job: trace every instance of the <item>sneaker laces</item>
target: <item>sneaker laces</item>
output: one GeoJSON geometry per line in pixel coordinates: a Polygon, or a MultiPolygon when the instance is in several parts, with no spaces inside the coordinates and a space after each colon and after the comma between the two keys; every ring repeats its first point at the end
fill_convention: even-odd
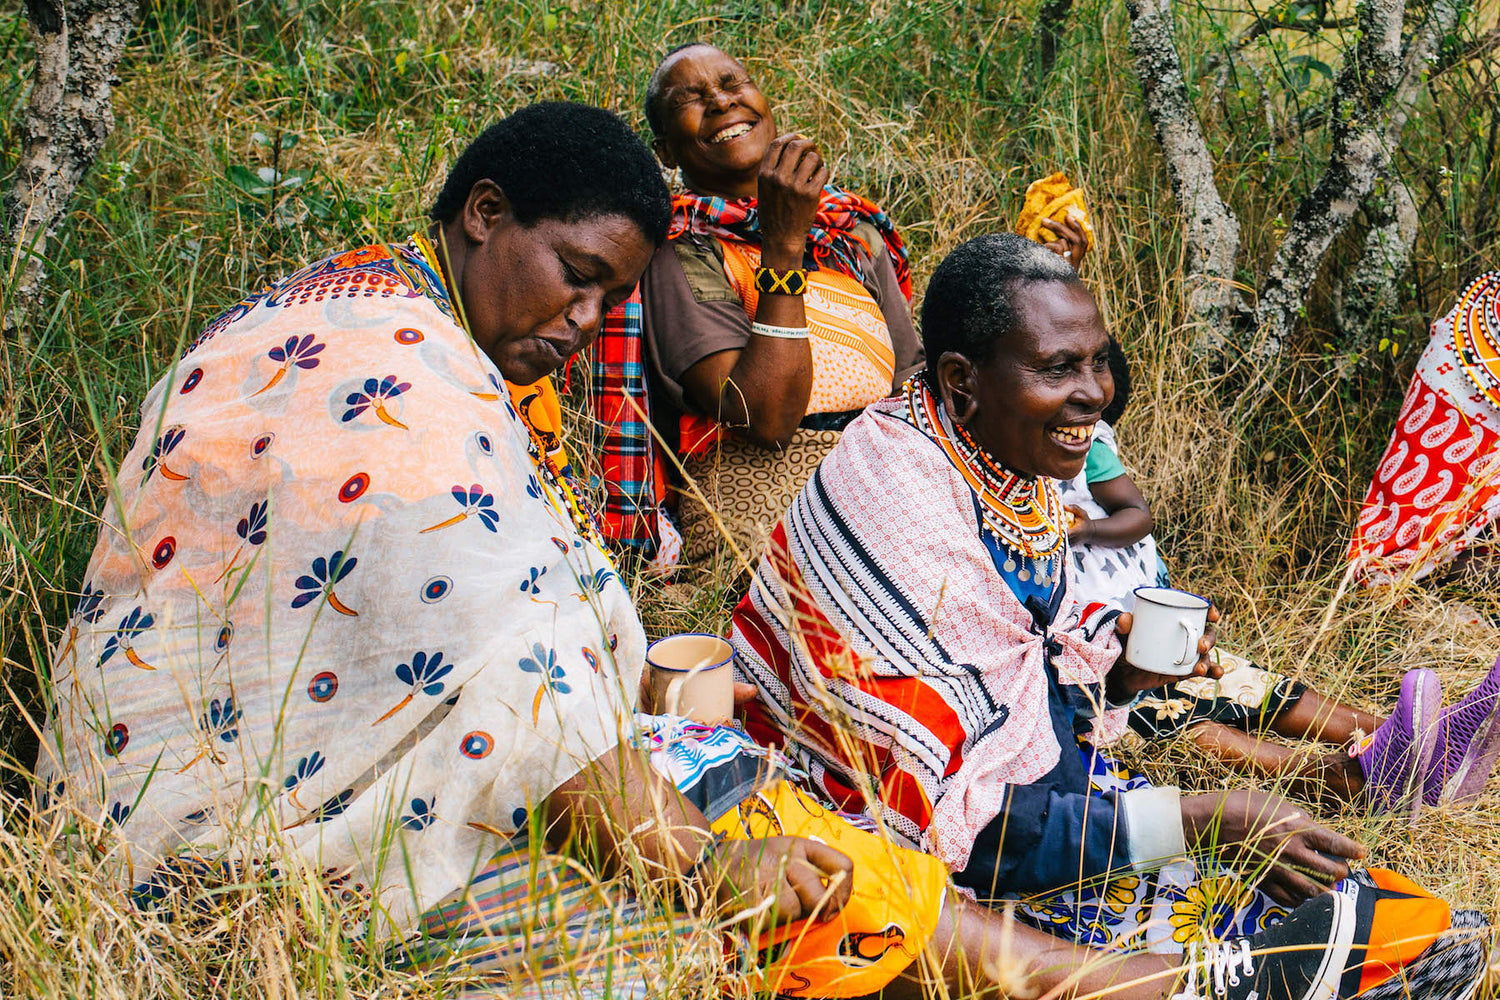
{"type": "Polygon", "coordinates": [[[1190,947],[1186,964],[1188,977],[1182,989],[1172,996],[1170,1000],[1208,1000],[1209,994],[1200,991],[1198,983],[1199,969],[1203,969],[1204,987],[1211,987],[1214,996],[1226,996],[1230,987],[1239,985],[1242,973],[1246,978],[1254,974],[1254,964],[1248,937],[1231,942],[1210,942],[1205,945],[1194,943],[1190,947]]]}

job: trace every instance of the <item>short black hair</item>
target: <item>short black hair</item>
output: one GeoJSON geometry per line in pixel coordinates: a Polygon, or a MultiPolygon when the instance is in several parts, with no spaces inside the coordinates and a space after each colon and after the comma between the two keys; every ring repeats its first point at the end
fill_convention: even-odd
{"type": "Polygon", "coordinates": [[[645,118],[654,136],[658,137],[663,133],[664,123],[660,105],[662,93],[662,82],[667,64],[673,56],[680,52],[693,47],[715,47],[710,43],[694,40],[677,45],[666,53],[656,66],[648,80],[643,101],[645,118]]]}
{"type": "Polygon", "coordinates": [[[644,143],[619,117],[604,109],[574,102],[543,102],[524,107],[485,129],[458,157],[428,215],[439,222],[450,222],[458,215],[477,181],[491,180],[502,190],[517,220],[526,227],[543,218],[570,222],[603,215],[619,215],[632,220],[657,247],[664,243],[670,218],[670,196],[656,160],[644,143]]]}
{"type": "Polygon", "coordinates": [[[1076,270],[1063,258],[1038,243],[1014,233],[996,233],[977,237],[957,247],[937,266],[926,288],[921,311],[922,340],[931,379],[943,352],[959,352],[977,365],[992,359],[999,339],[1010,334],[1019,323],[1013,295],[1021,285],[1044,281],[1078,282],[1076,270]]]}
{"type": "Polygon", "coordinates": [[[1122,416],[1129,405],[1132,388],[1129,362],[1119,341],[1112,334],[1109,338],[1109,368],[1114,382],[1114,393],[1111,402],[1102,412],[1102,419],[1113,427],[1122,416]]]}

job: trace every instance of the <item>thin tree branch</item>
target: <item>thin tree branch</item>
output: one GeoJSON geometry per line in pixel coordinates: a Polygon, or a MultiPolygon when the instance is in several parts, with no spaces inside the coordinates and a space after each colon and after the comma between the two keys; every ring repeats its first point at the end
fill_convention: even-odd
{"type": "Polygon", "coordinates": [[[1187,267],[1187,299],[1190,318],[1204,325],[1197,346],[1220,349],[1231,339],[1233,320],[1246,308],[1233,280],[1240,239],[1239,221],[1219,193],[1214,176],[1213,162],[1188,93],[1175,43],[1170,0],[1129,0],[1130,43],[1146,107],[1158,142],[1166,159],[1174,195],[1186,221],[1187,267]]]}
{"type": "Polygon", "coordinates": [[[1401,39],[1405,0],[1362,0],[1358,9],[1360,37],[1356,50],[1341,68],[1334,89],[1333,151],[1322,177],[1302,201],[1262,285],[1256,315],[1267,355],[1279,355],[1299,316],[1308,291],[1330,246],[1342,235],[1359,206],[1390,171],[1390,150],[1397,146],[1432,57],[1457,24],[1468,0],[1436,0],[1403,51],[1401,39]]]}

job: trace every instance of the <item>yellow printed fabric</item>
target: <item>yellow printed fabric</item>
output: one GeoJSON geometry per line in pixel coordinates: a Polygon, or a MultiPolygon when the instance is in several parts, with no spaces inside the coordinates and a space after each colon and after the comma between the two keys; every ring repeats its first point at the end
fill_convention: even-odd
{"type": "MultiPolygon", "coordinates": [[[[813,366],[813,382],[806,413],[838,413],[860,409],[890,394],[895,371],[895,359],[890,333],[879,305],[860,281],[827,267],[808,272],[808,287],[803,300],[809,329],[813,366]]],[[[760,246],[721,238],[726,273],[750,318],[755,317],[759,295],[752,278],[761,258],[760,246]]]]}
{"type": "Polygon", "coordinates": [[[778,927],[764,935],[759,944],[770,956],[762,965],[766,987],[779,996],[837,998],[863,996],[879,992],[916,959],[936,929],[948,878],[947,868],[934,857],[895,846],[886,839],[864,831],[783,781],[765,788],[713,823],[714,831],[736,840],[795,835],[816,840],[845,853],[854,863],[852,894],[846,906],[829,921],[810,919],[778,927]]]}
{"type": "Polygon", "coordinates": [[[1081,226],[1086,236],[1089,248],[1093,247],[1094,235],[1081,189],[1072,186],[1065,174],[1059,172],[1033,182],[1027,188],[1023,208],[1014,228],[1017,233],[1038,242],[1050,242],[1058,239],[1057,233],[1046,224],[1050,221],[1070,218],[1081,226]]]}

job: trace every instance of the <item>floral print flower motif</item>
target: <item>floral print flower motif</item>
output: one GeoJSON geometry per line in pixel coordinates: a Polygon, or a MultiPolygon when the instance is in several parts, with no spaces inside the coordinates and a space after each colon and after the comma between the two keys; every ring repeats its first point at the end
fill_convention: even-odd
{"type": "Polygon", "coordinates": [[[351,422],[367,409],[372,409],[377,418],[388,425],[404,429],[410,429],[389,413],[386,403],[409,390],[412,384],[398,381],[397,375],[388,375],[381,379],[370,377],[365,380],[362,390],[348,394],[345,401],[348,407],[342,417],[342,422],[351,422]]]}
{"type": "Polygon", "coordinates": [[[129,743],[129,729],[124,723],[115,723],[105,736],[105,753],[109,756],[118,757],[129,743]]]}
{"type": "Polygon", "coordinates": [[[494,497],[477,483],[466,488],[461,485],[453,485],[450,491],[452,496],[462,509],[461,512],[422,530],[418,533],[430,533],[450,526],[465,520],[471,516],[477,517],[485,528],[492,533],[497,533],[498,513],[494,508],[494,497]]]}
{"type": "Polygon", "coordinates": [[[1232,930],[1236,912],[1251,902],[1254,894],[1235,875],[1225,874],[1202,879],[1198,883],[1187,887],[1180,892],[1180,898],[1174,900],[1169,921],[1173,929],[1173,941],[1184,944],[1199,941],[1221,939],[1232,930]]]}
{"type": "Polygon", "coordinates": [[[269,501],[259,501],[251,504],[245,516],[241,517],[236,524],[236,533],[241,540],[225,569],[216,582],[223,579],[238,566],[239,559],[247,545],[257,548],[267,540],[268,513],[269,501]]]}
{"type": "Polygon", "coordinates": [[[471,760],[477,760],[482,759],[490,754],[494,747],[494,741],[490,734],[476,730],[468,733],[461,739],[460,748],[462,755],[471,760]]]}
{"type": "Polygon", "coordinates": [[[593,673],[598,674],[600,671],[600,664],[599,657],[592,648],[584,647],[582,650],[582,654],[585,661],[589,666],[593,673]]]}
{"type": "Polygon", "coordinates": [[[317,750],[311,754],[299,759],[293,772],[283,781],[283,787],[290,793],[288,798],[296,808],[301,809],[301,805],[297,798],[298,792],[303,784],[323,769],[327,761],[317,750]]]}
{"type": "Polygon", "coordinates": [[[541,643],[533,643],[531,655],[520,660],[518,665],[522,671],[541,675],[542,681],[533,700],[533,724],[539,721],[539,710],[544,694],[550,690],[562,694],[571,693],[571,685],[565,681],[566,671],[558,665],[555,650],[550,649],[541,643]]]}
{"type": "Polygon", "coordinates": [[[1143,697],[1137,709],[1143,713],[1149,710],[1154,710],[1156,722],[1169,721],[1175,722],[1182,716],[1190,711],[1192,707],[1188,699],[1176,698],[1165,699],[1152,697],[1143,697]]]}
{"type": "Polygon", "coordinates": [[[340,815],[344,812],[354,792],[354,788],[346,788],[322,804],[313,814],[313,822],[321,823],[340,815]]]}
{"type": "Polygon", "coordinates": [[[552,543],[565,555],[569,552],[569,547],[567,541],[554,535],[551,539],[552,543]]]}
{"type": "Polygon", "coordinates": [[[121,826],[129,816],[133,807],[122,802],[114,802],[111,805],[107,821],[116,826],[121,826]]]}
{"type": "Polygon", "coordinates": [[[576,595],[579,600],[586,603],[591,595],[602,594],[604,588],[610,580],[615,578],[614,572],[606,567],[597,570],[592,574],[587,574],[579,578],[581,592],[576,595]]]}
{"type": "Polygon", "coordinates": [[[440,575],[432,578],[424,583],[419,597],[424,603],[433,604],[438,603],[448,595],[454,585],[450,577],[440,575]]]}
{"type": "Polygon", "coordinates": [[[528,495],[534,499],[541,499],[543,495],[541,484],[535,475],[529,475],[525,490],[528,495]]]}
{"type": "Polygon", "coordinates": [[[244,713],[234,705],[234,699],[232,695],[223,699],[212,699],[206,712],[199,717],[198,726],[204,737],[198,753],[175,773],[183,774],[205,757],[209,757],[217,764],[222,764],[225,758],[214,749],[215,738],[225,743],[232,743],[239,735],[239,722],[244,713]]]}
{"type": "Polygon", "coordinates": [[[154,617],[138,605],[122,619],[115,633],[107,641],[98,663],[99,668],[110,660],[116,652],[121,652],[131,664],[146,670],[155,670],[155,667],[141,659],[133,647],[133,641],[151,627],[154,623],[154,617]]]}
{"type": "Polygon", "coordinates": [[[495,401],[508,396],[507,391],[498,378],[492,374],[487,374],[487,378],[493,391],[479,391],[471,390],[470,394],[481,400],[488,401],[495,401]]]}
{"type": "Polygon", "coordinates": [[[539,579],[547,573],[547,567],[542,567],[529,567],[529,579],[521,581],[519,588],[521,592],[536,595],[540,594],[539,579]]]}
{"type": "Polygon", "coordinates": [[[68,638],[57,654],[56,661],[60,662],[74,649],[80,626],[97,622],[104,614],[102,603],[105,593],[102,589],[95,589],[87,581],[75,607],[73,619],[69,627],[68,638]]]}
{"type": "Polygon", "coordinates": [[[292,609],[300,608],[326,594],[329,605],[336,611],[347,616],[357,617],[358,613],[339,600],[333,588],[348,576],[357,565],[357,558],[345,555],[341,549],[326,558],[319,556],[312,561],[310,573],[298,577],[294,585],[299,592],[290,602],[292,609]]]}
{"type": "Polygon", "coordinates": [[[199,727],[211,740],[214,736],[226,743],[233,742],[239,734],[238,724],[243,715],[243,711],[235,706],[233,695],[221,700],[216,698],[211,700],[207,712],[200,716],[199,727]]]}
{"type": "Polygon", "coordinates": [[[357,499],[365,493],[372,479],[368,473],[361,472],[353,475],[342,485],[337,494],[339,501],[343,503],[350,503],[357,499]]]}
{"type": "Polygon", "coordinates": [[[338,679],[334,671],[323,671],[314,676],[309,684],[307,691],[310,700],[316,703],[326,703],[334,697],[338,689],[338,679]]]}
{"type": "Polygon", "coordinates": [[[1101,901],[1108,910],[1117,915],[1123,915],[1136,900],[1139,894],[1142,881],[1139,876],[1129,875],[1111,880],[1104,888],[1101,901]]]}
{"type": "Polygon", "coordinates": [[[186,436],[186,430],[180,427],[170,427],[155,439],[150,452],[142,461],[143,474],[142,487],[146,484],[154,473],[159,471],[164,478],[174,481],[185,481],[190,478],[169,468],[166,463],[168,456],[179,446],[186,436]]]}
{"type": "Polygon", "coordinates": [[[434,795],[431,799],[413,798],[410,804],[411,812],[401,818],[401,825],[404,829],[412,831],[420,831],[431,825],[435,820],[434,808],[436,800],[434,795]]]}
{"type": "Polygon", "coordinates": [[[271,348],[267,353],[268,357],[280,365],[266,385],[251,396],[257,396],[273,388],[284,378],[293,367],[310,370],[317,367],[321,361],[315,356],[324,350],[325,345],[316,342],[314,335],[308,334],[300,338],[294,335],[288,338],[284,344],[271,348]]]}
{"type": "Polygon", "coordinates": [[[410,686],[412,690],[401,701],[372,724],[377,725],[385,721],[408,705],[419,692],[429,696],[438,696],[446,688],[442,678],[452,671],[452,665],[443,663],[443,653],[439,651],[429,654],[420,650],[413,654],[410,664],[400,662],[393,672],[401,682],[410,686]]]}

